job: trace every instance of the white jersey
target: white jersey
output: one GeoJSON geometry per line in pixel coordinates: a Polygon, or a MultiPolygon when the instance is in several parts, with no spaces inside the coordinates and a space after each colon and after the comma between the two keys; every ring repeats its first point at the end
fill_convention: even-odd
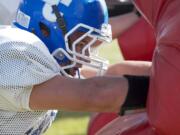
{"type": "Polygon", "coordinates": [[[19,4],[21,0],[0,0],[0,25],[7,25],[11,24],[12,21],[15,17],[16,12],[19,4]]]}
{"type": "Polygon", "coordinates": [[[49,126],[53,120],[55,116],[57,111],[50,110],[48,111],[34,111],[29,108],[29,99],[32,89],[34,85],[39,84],[48,80],[61,73],[58,64],[49,52],[45,45],[34,35],[28,32],[15,28],[11,28],[1,27],[0,30],[0,135],[39,135],[43,133],[49,126]]]}

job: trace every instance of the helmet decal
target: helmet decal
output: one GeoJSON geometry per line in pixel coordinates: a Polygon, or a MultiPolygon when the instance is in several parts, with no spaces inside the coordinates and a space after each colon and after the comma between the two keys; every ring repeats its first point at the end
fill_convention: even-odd
{"type": "Polygon", "coordinates": [[[66,5],[64,6],[69,6],[71,4],[72,0],[41,0],[50,5],[58,5],[60,3],[66,5]]]}
{"type": "Polygon", "coordinates": [[[50,5],[46,3],[43,8],[42,13],[45,19],[46,19],[51,22],[55,22],[57,18],[56,17],[54,13],[53,12],[52,6],[54,5],[50,5]]]}
{"type": "Polygon", "coordinates": [[[69,6],[71,4],[72,0],[60,0],[61,3],[67,6],[69,6]]]}
{"type": "Polygon", "coordinates": [[[31,19],[30,16],[27,15],[19,10],[18,9],[16,21],[21,25],[26,28],[30,27],[29,26],[30,20],[31,19]]]}
{"type": "MultiPolygon", "coordinates": [[[[43,9],[42,13],[43,11],[43,16],[48,20],[52,22],[55,22],[57,18],[56,17],[54,13],[53,12],[52,6],[55,5],[59,5],[59,3],[66,5],[64,6],[69,6],[71,4],[72,0],[41,0],[45,2],[43,9]]],[[[62,16],[62,13],[61,14],[62,16]]]]}
{"type": "Polygon", "coordinates": [[[41,0],[43,1],[47,4],[52,5],[58,5],[60,1],[61,0],[41,0]]]}

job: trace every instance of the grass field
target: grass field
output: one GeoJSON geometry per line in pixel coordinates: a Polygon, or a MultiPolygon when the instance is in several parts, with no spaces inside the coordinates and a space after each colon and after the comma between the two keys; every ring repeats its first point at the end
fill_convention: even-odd
{"type": "MultiPolygon", "coordinates": [[[[86,132],[89,119],[90,113],[86,113],[72,112],[66,112],[60,111],[57,117],[57,118],[50,129],[49,129],[45,135],[86,135],[86,132]]],[[[101,47],[100,54],[100,55],[106,58],[110,61],[111,64],[115,63],[121,60],[122,60],[122,56],[120,55],[118,45],[117,47],[116,42],[115,40],[112,44],[104,45],[102,49],[101,47]]]]}

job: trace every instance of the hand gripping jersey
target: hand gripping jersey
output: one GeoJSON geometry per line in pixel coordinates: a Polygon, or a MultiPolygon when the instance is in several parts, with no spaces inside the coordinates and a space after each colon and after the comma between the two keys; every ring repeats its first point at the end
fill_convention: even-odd
{"type": "Polygon", "coordinates": [[[145,16],[148,21],[154,28],[156,32],[156,39],[157,43],[153,58],[153,63],[151,77],[151,81],[148,100],[148,116],[150,123],[154,128],[158,135],[180,135],[180,116],[179,118],[180,110],[180,104],[179,106],[180,100],[180,29],[180,0],[135,0],[137,6],[145,16]]]}
{"type": "Polygon", "coordinates": [[[1,27],[0,30],[0,91],[0,135],[40,135],[49,127],[51,123],[54,119],[57,111],[53,110],[45,111],[34,111],[29,108],[29,99],[33,86],[41,83],[46,81],[59,74],[59,66],[56,61],[51,55],[46,47],[37,37],[30,33],[16,28],[11,28],[1,27]]]}

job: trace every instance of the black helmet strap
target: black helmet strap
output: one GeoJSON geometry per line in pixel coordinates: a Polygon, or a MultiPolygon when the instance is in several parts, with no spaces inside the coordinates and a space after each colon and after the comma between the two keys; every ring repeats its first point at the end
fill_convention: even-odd
{"type": "Polygon", "coordinates": [[[58,9],[57,5],[53,5],[52,7],[53,11],[54,12],[57,19],[56,20],[57,23],[59,28],[62,30],[64,36],[67,32],[65,21],[63,17],[60,13],[58,9]]]}

